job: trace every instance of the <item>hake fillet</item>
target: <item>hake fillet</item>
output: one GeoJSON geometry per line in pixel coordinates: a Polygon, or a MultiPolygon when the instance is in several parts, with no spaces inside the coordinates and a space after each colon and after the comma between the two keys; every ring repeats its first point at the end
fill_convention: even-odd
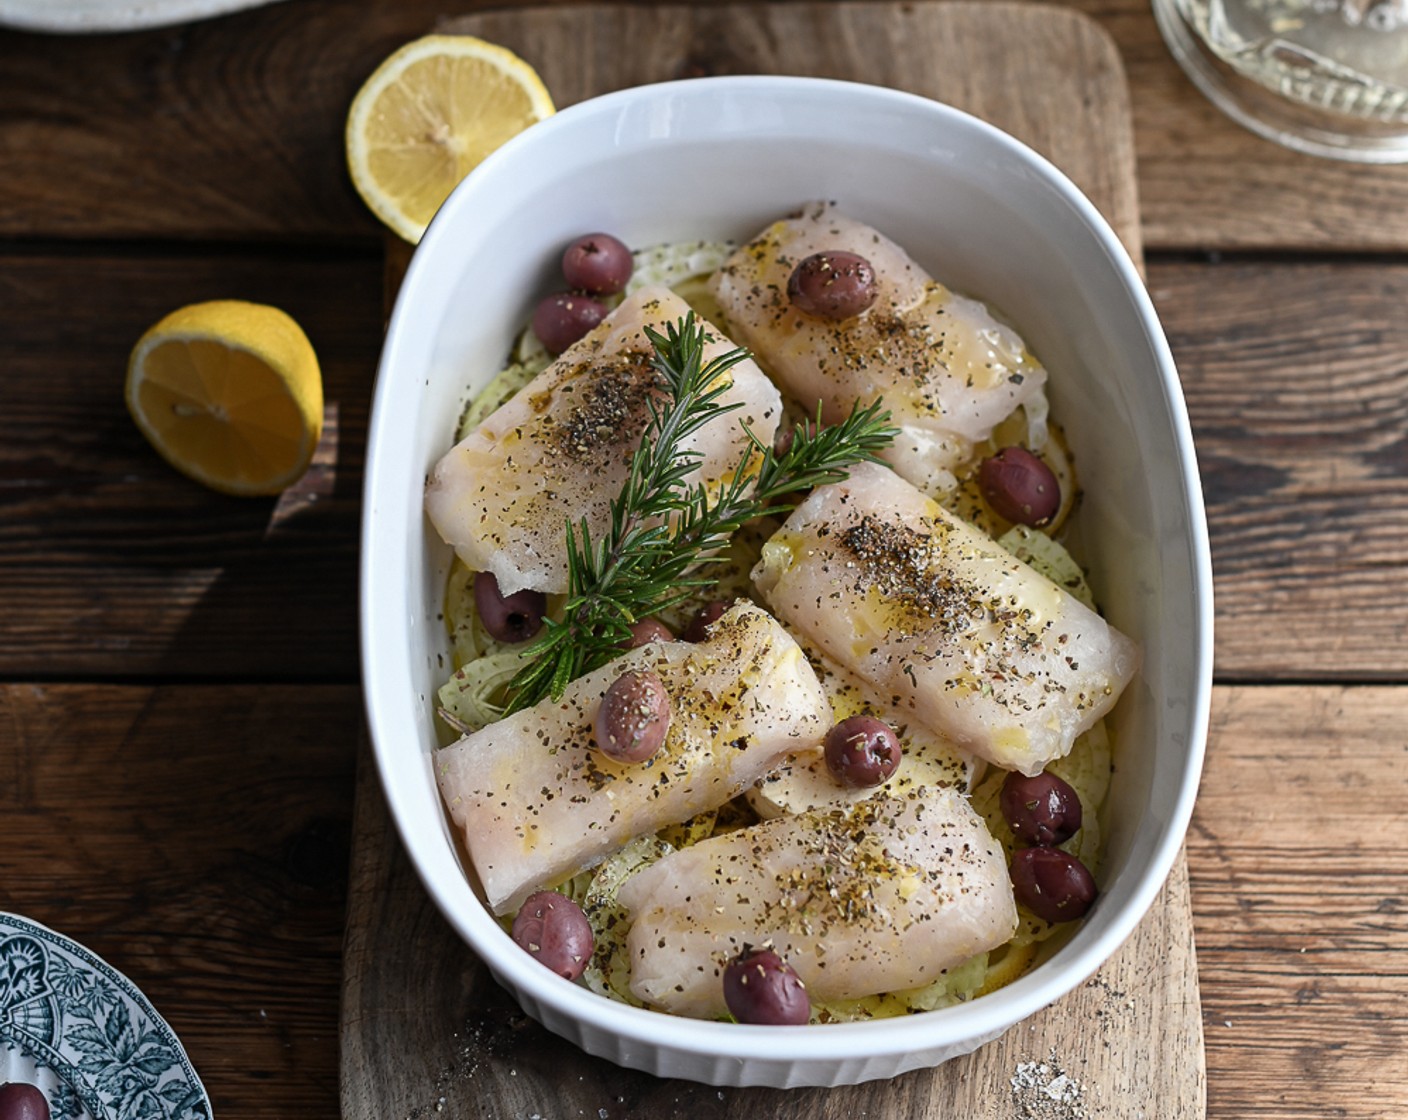
{"type": "Polygon", "coordinates": [[[1001,767],[1033,774],[1069,752],[1075,739],[1111,709],[1139,666],[1138,646],[1069,594],[889,471],[871,463],[851,468],[849,480],[816,489],[766,545],[752,577],[775,614],[830,656],[898,701],[914,718],[1001,767]]]}
{"type": "MultiPolygon", "coordinates": [[[[648,326],[661,332],[689,312],[688,304],[664,287],[645,287],[628,296],[598,327],[573,346],[441,459],[431,474],[425,497],[426,511],[441,536],[473,571],[492,571],[504,596],[524,588],[562,594],[569,588],[564,524],[586,522],[597,540],[609,524],[609,505],[627,476],[630,459],[647,425],[649,400],[665,401],[661,380],[650,363],[654,352],[643,330],[648,326]]],[[[712,421],[681,442],[681,449],[703,456],[687,482],[716,488],[731,476],[752,446],[742,426],[746,423],[764,444],[771,442],[781,415],[780,393],[750,359],[731,368],[732,384],[720,403],[745,406],[712,421]]],[[[717,330],[705,350],[707,361],[735,348],[717,330]]]]}
{"type": "Polygon", "coordinates": [[[740,601],[712,626],[708,641],[650,643],[571,683],[560,701],[547,700],[467,736],[436,754],[435,768],[442,797],[456,828],[460,829],[491,909],[500,914],[514,910],[528,894],[587,868],[632,839],[717,807],[740,793],[789,752],[815,751],[830,723],[830,709],[813,672],[796,642],[762,608],[740,601]],[[620,764],[594,750],[592,726],[602,695],[628,669],[649,669],[660,676],[671,698],[672,722],[661,752],[644,764],[620,764]]]}
{"type": "Polygon", "coordinates": [[[950,968],[1011,938],[1018,919],[1002,848],[959,792],[939,789],[927,801],[880,798],[770,821],[706,840],[665,857],[626,880],[617,896],[633,921],[627,944],[633,994],[653,1007],[691,1017],[717,1017],[724,1013],[721,970],[744,946],[768,943],[799,973],[813,1002],[857,998],[930,984],[950,968]]]}
{"type": "Polygon", "coordinates": [[[872,227],[844,216],[830,205],[812,202],[798,215],[772,224],[739,250],[717,271],[710,285],[732,332],[810,415],[820,403],[826,423],[839,421],[854,407],[882,398],[901,434],[884,456],[900,474],[930,494],[954,487],[956,471],[974,456],[974,445],[988,439],[994,427],[1021,405],[1040,399],[1047,374],[1015,331],[997,321],[982,303],[956,294],[931,277],[896,244],[872,227]],[[843,250],[865,256],[876,274],[878,294],[873,306],[858,316],[835,323],[797,311],[788,300],[787,285],[794,268],[806,257],[826,250],[843,250]]]}

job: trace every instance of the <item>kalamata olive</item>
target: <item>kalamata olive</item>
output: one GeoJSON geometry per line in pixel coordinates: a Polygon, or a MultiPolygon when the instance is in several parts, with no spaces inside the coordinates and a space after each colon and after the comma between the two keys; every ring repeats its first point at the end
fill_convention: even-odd
{"type": "Polygon", "coordinates": [[[1013,771],[1005,778],[1000,797],[1000,809],[1016,838],[1030,845],[1053,846],[1065,842],[1080,829],[1082,822],[1082,807],[1078,796],[1071,786],[1056,775],[1044,772],[1030,778],[1013,771]]]}
{"type": "Polygon", "coordinates": [[[853,788],[864,788],[880,785],[895,773],[901,761],[902,750],[895,732],[884,721],[865,715],[848,717],[831,728],[824,739],[824,751],[827,767],[840,784],[853,788]]]}
{"type": "Polygon", "coordinates": [[[524,641],[532,637],[540,630],[546,611],[546,599],[543,593],[525,589],[506,597],[501,594],[496,577],[490,572],[476,573],[474,584],[475,605],[485,629],[496,640],[515,643],[524,641]]]}
{"type": "Polygon", "coordinates": [[[657,641],[666,642],[675,640],[675,634],[663,623],[654,617],[647,617],[636,622],[630,626],[631,637],[624,648],[633,649],[657,641]]]}
{"type": "Polygon", "coordinates": [[[1016,900],[1043,920],[1054,923],[1075,920],[1085,916],[1098,892],[1092,876],[1081,861],[1058,848],[1032,847],[1017,850],[1013,855],[1010,868],[1016,900]]]}
{"type": "Polygon", "coordinates": [[[576,902],[557,892],[544,890],[529,896],[514,919],[511,934],[514,941],[552,971],[569,980],[575,980],[581,975],[590,961],[594,947],[593,931],[582,909],[576,902]]]}
{"type": "Polygon", "coordinates": [[[788,295],[793,306],[804,313],[828,320],[839,321],[857,316],[873,304],[878,293],[875,275],[872,266],[865,258],[853,253],[838,250],[819,252],[806,258],[793,270],[788,283],[788,295]]]}
{"type": "Polygon", "coordinates": [[[983,461],[979,469],[979,482],[983,496],[994,511],[1008,521],[1033,527],[1048,524],[1062,505],[1060,487],[1051,469],[1038,457],[1020,446],[1009,446],[983,461]]]}
{"type": "Polygon", "coordinates": [[[642,762],[654,755],[664,743],[671,719],[670,698],[660,677],[653,672],[633,670],[619,676],[606,691],[594,721],[594,732],[598,748],[609,757],[621,762],[642,762]]]}
{"type": "Polygon", "coordinates": [[[27,1083],[7,1082],[0,1086],[0,1120],[50,1120],[51,1113],[49,1104],[43,1092],[35,1086],[27,1083]]]}
{"type": "Polygon", "coordinates": [[[709,628],[733,605],[729,600],[713,600],[700,609],[689,622],[681,636],[686,641],[696,643],[707,640],[709,628]]]}
{"type": "Polygon", "coordinates": [[[594,294],[614,294],[623,290],[633,271],[633,259],[629,248],[617,238],[605,233],[595,233],[577,239],[565,250],[562,260],[562,275],[570,288],[594,294]]]}
{"type": "Polygon", "coordinates": [[[534,333],[550,353],[556,356],[582,338],[606,316],[607,310],[604,305],[590,296],[572,293],[558,293],[544,298],[537,306],[532,317],[532,328],[534,333]]]}
{"type": "Polygon", "coordinates": [[[770,949],[756,949],[745,945],[743,952],[728,963],[723,974],[723,989],[726,1006],[739,1023],[765,1025],[804,1025],[810,1018],[810,1002],[802,982],[792,967],[770,949]]]}

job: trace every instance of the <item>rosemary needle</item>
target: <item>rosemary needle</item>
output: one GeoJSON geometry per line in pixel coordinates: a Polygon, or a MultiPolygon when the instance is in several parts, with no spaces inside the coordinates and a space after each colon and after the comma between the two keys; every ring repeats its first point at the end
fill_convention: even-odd
{"type": "Polygon", "coordinates": [[[874,461],[896,434],[879,402],[853,412],[838,424],[823,427],[819,418],[799,427],[790,446],[780,455],[743,425],[751,443],[717,495],[712,498],[703,483],[686,482],[702,462],[701,452],[681,446],[698,429],[741,406],[721,402],[732,382],[726,373],[749,355],[741,347],[705,362],[708,329],[690,313],[662,333],[646,328],[664,399],[650,401],[648,422],[622,488],[610,506],[610,525],[594,540],[586,521],[566,523],[569,588],[562,621],[546,620],[543,634],[522,653],[526,663],[509,684],[509,713],[532,706],[546,697],[559,698],[569,682],[619,656],[634,622],[672,606],[714,582],[706,563],[718,559],[734,533],[749,520],[790,511],[796,493],[845,478],[847,467],[864,460],[874,461]]]}

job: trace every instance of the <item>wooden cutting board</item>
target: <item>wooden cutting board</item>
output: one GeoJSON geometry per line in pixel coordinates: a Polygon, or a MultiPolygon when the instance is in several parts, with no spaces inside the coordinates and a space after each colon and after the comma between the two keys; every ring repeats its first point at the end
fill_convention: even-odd
{"type": "MultiPolygon", "coordinates": [[[[1151,912],[1122,950],[1085,985],[972,1055],[889,1081],[832,1090],[719,1089],[643,1075],[586,1055],[529,1020],[446,924],[421,888],[390,823],[367,750],[359,765],[345,946],[341,1031],[341,1098],[346,1120],[414,1120],[438,1116],[525,1120],[662,1120],[915,1118],[919,1120],[1077,1120],[1083,1118],[1190,1120],[1206,1115],[1203,1040],[1186,868],[1181,857],[1151,912]]],[[[858,80],[909,90],[960,107],[1002,127],[1046,155],[1088,194],[1139,260],[1140,247],[1128,90],[1116,48],[1093,22],[1068,10],[1001,2],[658,6],[600,5],[487,13],[447,21],[441,30],[474,34],[510,47],[537,68],[560,107],[610,90],[672,78],[731,73],[801,74],[858,80]]],[[[388,291],[399,282],[406,254],[390,253],[388,291]]]]}

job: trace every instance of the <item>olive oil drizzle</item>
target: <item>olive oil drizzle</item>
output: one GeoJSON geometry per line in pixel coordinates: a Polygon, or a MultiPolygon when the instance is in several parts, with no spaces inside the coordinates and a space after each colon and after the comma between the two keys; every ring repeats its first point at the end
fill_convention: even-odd
{"type": "Polygon", "coordinates": [[[631,624],[678,603],[715,581],[707,566],[720,558],[733,534],[748,520],[790,512],[798,493],[845,478],[849,465],[873,460],[897,435],[879,401],[853,411],[838,424],[823,427],[819,418],[798,428],[790,446],[781,454],[761,442],[744,423],[750,446],[716,493],[685,481],[698,466],[702,454],[684,445],[690,434],[741,406],[719,400],[731,384],[730,369],[749,356],[739,347],[706,362],[705,347],[714,337],[692,313],[661,332],[645,329],[655,353],[651,360],[665,391],[646,400],[650,418],[641,442],[632,455],[629,475],[611,506],[610,526],[594,540],[586,520],[565,522],[570,586],[562,621],[546,620],[543,633],[523,652],[524,666],[511,681],[509,712],[525,709],[549,697],[559,699],[569,682],[615,658],[629,639],[631,624]]]}

